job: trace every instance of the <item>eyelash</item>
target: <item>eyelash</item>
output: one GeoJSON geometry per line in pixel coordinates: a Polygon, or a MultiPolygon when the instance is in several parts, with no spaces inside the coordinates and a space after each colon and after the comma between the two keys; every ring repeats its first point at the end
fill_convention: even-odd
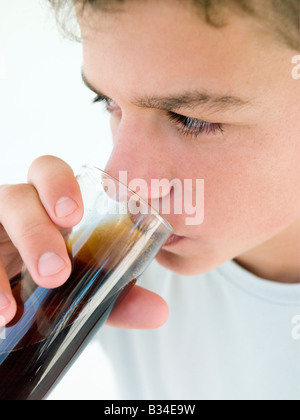
{"type": "Polygon", "coordinates": [[[216,134],[219,132],[223,134],[224,131],[221,124],[217,123],[212,123],[198,119],[188,117],[178,114],[172,112],[168,112],[169,119],[177,124],[177,129],[183,134],[188,136],[197,137],[203,133],[208,134],[216,134]]]}
{"type": "MultiPolygon", "coordinates": [[[[187,136],[191,136],[196,138],[203,133],[207,134],[215,134],[219,133],[223,134],[224,132],[222,124],[216,123],[212,123],[198,119],[194,118],[187,117],[179,114],[168,111],[167,114],[170,121],[176,123],[176,127],[183,135],[187,136]]],[[[107,111],[112,113],[113,109],[110,105],[111,100],[105,97],[104,97],[98,95],[93,99],[93,103],[104,103],[107,111]]]]}

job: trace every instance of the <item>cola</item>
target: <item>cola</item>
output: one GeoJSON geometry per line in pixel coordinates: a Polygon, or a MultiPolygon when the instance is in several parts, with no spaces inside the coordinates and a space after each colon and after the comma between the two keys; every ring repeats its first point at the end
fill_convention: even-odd
{"type": "Polygon", "coordinates": [[[72,234],[67,242],[68,249],[73,267],[71,276],[65,284],[57,289],[49,290],[36,285],[26,270],[11,280],[11,285],[18,307],[16,316],[4,331],[6,338],[0,341],[0,400],[43,400],[57,380],[80,352],[88,342],[87,338],[104,324],[115,305],[129,289],[156,254],[155,241],[155,234],[145,239],[143,230],[136,227],[127,217],[113,222],[90,227],[72,234]]]}

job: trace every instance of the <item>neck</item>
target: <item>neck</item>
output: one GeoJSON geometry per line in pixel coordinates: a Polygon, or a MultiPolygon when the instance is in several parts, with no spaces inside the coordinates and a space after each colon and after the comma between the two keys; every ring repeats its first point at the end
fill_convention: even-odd
{"type": "Polygon", "coordinates": [[[288,228],[273,238],[262,244],[258,247],[243,254],[234,260],[239,264],[239,265],[261,278],[282,283],[300,283],[300,219],[288,228]]]}

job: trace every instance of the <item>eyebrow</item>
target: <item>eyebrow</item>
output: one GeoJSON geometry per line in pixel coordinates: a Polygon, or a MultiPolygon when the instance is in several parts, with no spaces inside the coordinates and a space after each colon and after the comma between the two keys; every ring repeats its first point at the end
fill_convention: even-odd
{"type": "MultiPolygon", "coordinates": [[[[215,95],[204,92],[197,91],[189,91],[169,97],[156,97],[152,96],[142,97],[135,97],[132,102],[135,105],[142,108],[152,108],[165,110],[170,112],[181,109],[192,110],[200,106],[209,110],[210,111],[221,111],[239,109],[251,105],[251,100],[229,95],[215,95]]],[[[87,79],[82,69],[81,76],[86,87],[102,98],[109,100],[112,99],[95,88],[87,79]]]]}

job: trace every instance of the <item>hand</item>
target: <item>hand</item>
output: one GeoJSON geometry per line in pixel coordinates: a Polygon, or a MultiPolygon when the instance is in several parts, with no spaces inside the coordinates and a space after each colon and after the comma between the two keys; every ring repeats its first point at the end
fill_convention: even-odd
{"type": "MultiPolygon", "coordinates": [[[[57,288],[67,281],[71,272],[71,263],[60,228],[72,228],[79,223],[83,215],[83,205],[79,186],[71,168],[60,159],[50,156],[44,156],[34,161],[29,170],[27,184],[11,185],[0,186],[0,325],[6,324],[12,320],[16,311],[16,304],[11,291],[9,279],[19,273],[24,262],[34,281],[40,286],[47,288],[57,288]]],[[[165,322],[168,316],[168,309],[166,303],[157,295],[138,286],[134,286],[130,292],[114,310],[108,320],[108,324],[115,327],[145,329],[157,328],[165,322]]]]}

